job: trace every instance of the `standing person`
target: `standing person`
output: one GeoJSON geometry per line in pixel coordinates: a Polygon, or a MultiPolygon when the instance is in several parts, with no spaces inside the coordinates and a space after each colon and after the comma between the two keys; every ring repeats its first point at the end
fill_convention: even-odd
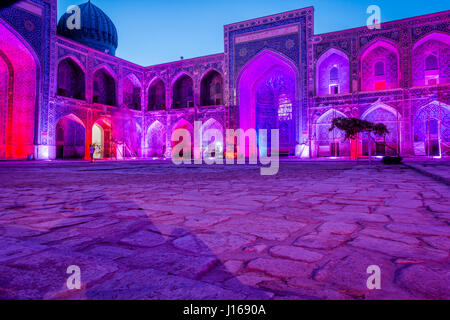
{"type": "Polygon", "coordinates": [[[91,163],[93,163],[94,155],[95,151],[95,147],[91,144],[89,148],[91,163]]]}

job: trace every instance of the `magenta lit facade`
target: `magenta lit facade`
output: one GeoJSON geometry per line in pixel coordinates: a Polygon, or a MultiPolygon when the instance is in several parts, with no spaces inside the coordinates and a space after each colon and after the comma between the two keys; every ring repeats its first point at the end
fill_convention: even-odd
{"type": "Polygon", "coordinates": [[[29,0],[0,11],[0,159],[22,159],[32,154],[38,159],[60,159],[87,158],[89,145],[101,146],[96,152],[96,158],[141,158],[170,157],[172,148],[171,134],[176,128],[184,128],[193,133],[194,121],[202,121],[205,129],[280,129],[280,150],[283,155],[305,158],[362,158],[371,153],[379,156],[398,153],[406,157],[445,157],[450,155],[450,11],[383,23],[380,30],[370,30],[366,27],[314,35],[314,11],[311,7],[224,26],[224,53],[147,67],[137,65],[113,56],[114,40],[103,47],[101,42],[88,46],[57,32],[56,0],[29,0]],[[388,136],[371,144],[364,135],[353,141],[345,141],[340,131],[328,131],[332,120],[336,116],[353,117],[385,123],[391,132],[388,136]],[[104,47],[109,48],[107,52],[98,51],[104,47]]]}

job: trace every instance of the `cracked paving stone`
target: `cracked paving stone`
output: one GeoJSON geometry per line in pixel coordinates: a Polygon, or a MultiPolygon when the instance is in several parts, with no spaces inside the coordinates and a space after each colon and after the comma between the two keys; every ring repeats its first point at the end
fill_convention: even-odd
{"type": "Polygon", "coordinates": [[[450,237],[450,226],[431,226],[423,224],[420,225],[407,223],[392,223],[394,224],[389,224],[385,227],[394,232],[398,232],[402,233],[420,235],[435,235],[440,236],[438,235],[450,237]]]}
{"type": "Polygon", "coordinates": [[[132,246],[149,247],[156,247],[165,243],[166,239],[160,234],[147,230],[141,230],[143,231],[136,232],[120,240],[121,243],[132,246]]]}
{"type": "Polygon", "coordinates": [[[450,238],[446,237],[436,236],[424,236],[426,237],[421,237],[422,240],[431,246],[437,249],[449,251],[450,253],[450,238]]]}
{"type": "Polygon", "coordinates": [[[98,257],[102,257],[110,259],[116,259],[126,257],[132,254],[133,254],[133,250],[127,249],[120,247],[109,245],[110,246],[104,245],[99,245],[92,248],[83,251],[84,254],[90,255],[98,257]]]}
{"type": "Polygon", "coordinates": [[[410,245],[401,242],[383,239],[364,236],[360,236],[347,244],[349,245],[370,250],[376,251],[382,253],[387,254],[394,257],[413,258],[423,259],[437,261],[442,261],[448,257],[448,252],[431,248],[410,246],[410,245]]]}
{"type": "Polygon", "coordinates": [[[313,233],[302,236],[296,239],[293,245],[296,246],[309,248],[316,249],[331,249],[336,248],[340,246],[350,239],[348,236],[342,235],[336,235],[326,232],[320,232],[316,233],[313,233]]]}
{"type": "Polygon", "coordinates": [[[286,259],[272,258],[271,259],[265,258],[258,258],[249,262],[246,268],[250,271],[257,271],[265,273],[279,278],[302,277],[309,278],[314,267],[309,263],[294,261],[286,259]]]}
{"type": "Polygon", "coordinates": [[[196,256],[174,250],[163,246],[152,248],[153,249],[144,251],[130,257],[126,257],[120,260],[120,263],[125,265],[129,268],[150,268],[193,279],[199,278],[213,267],[219,262],[218,258],[213,255],[209,252],[204,252],[202,256],[196,256]]]}
{"type": "Polygon", "coordinates": [[[353,224],[338,222],[326,222],[319,227],[319,231],[325,232],[329,232],[334,234],[338,234],[345,235],[350,234],[357,230],[357,225],[353,224]]]}
{"type": "Polygon", "coordinates": [[[43,251],[48,248],[48,246],[42,245],[36,243],[23,241],[10,238],[1,238],[0,241],[1,246],[0,247],[0,263],[4,263],[10,260],[18,259],[23,258],[29,255],[39,253],[37,252],[43,251]]]}
{"type": "Polygon", "coordinates": [[[417,246],[420,245],[420,242],[416,237],[404,234],[402,234],[391,232],[387,230],[382,229],[373,227],[367,227],[362,230],[359,234],[360,235],[366,235],[370,237],[379,238],[405,243],[411,245],[417,246]]]}
{"type": "Polygon", "coordinates": [[[183,224],[188,228],[202,228],[207,227],[218,224],[218,223],[226,221],[231,218],[227,217],[215,216],[200,215],[198,216],[191,216],[187,217],[187,221],[183,224]]]}
{"type": "Polygon", "coordinates": [[[6,266],[0,266],[0,283],[2,283],[2,290],[0,290],[0,297],[6,299],[53,299],[64,298],[72,293],[67,287],[67,268],[72,265],[79,265],[82,275],[82,287],[85,288],[100,280],[107,275],[118,270],[117,265],[113,263],[74,253],[68,254],[46,251],[40,255],[34,255],[30,256],[26,259],[18,259],[15,263],[10,263],[6,266]]]}
{"type": "Polygon", "coordinates": [[[401,269],[395,283],[413,293],[419,293],[429,299],[450,300],[450,271],[448,268],[430,267],[423,265],[411,265],[401,269]]]}
{"type": "Polygon", "coordinates": [[[420,296],[415,297],[406,291],[394,284],[396,265],[383,255],[367,255],[366,253],[354,252],[347,249],[343,253],[341,257],[332,259],[314,271],[314,279],[322,283],[328,284],[328,288],[333,288],[337,291],[346,294],[355,298],[374,299],[386,298],[397,299],[403,299],[420,298],[420,296]],[[373,265],[380,267],[381,273],[381,290],[371,290],[367,288],[367,281],[370,274],[367,273],[367,268],[373,265]]]}
{"type": "Polygon", "coordinates": [[[229,231],[245,233],[269,240],[284,240],[289,237],[291,233],[301,230],[301,229],[307,225],[299,222],[288,221],[284,220],[245,216],[240,218],[235,218],[220,224],[214,227],[214,230],[225,232],[229,231]]]}
{"type": "Polygon", "coordinates": [[[173,275],[157,270],[150,269],[133,271],[118,274],[106,283],[101,284],[87,290],[80,295],[81,298],[106,300],[117,299],[145,299],[168,300],[226,300],[255,299],[264,299],[264,292],[250,296],[244,294],[246,286],[242,284],[235,287],[235,291],[211,284],[173,275]]]}

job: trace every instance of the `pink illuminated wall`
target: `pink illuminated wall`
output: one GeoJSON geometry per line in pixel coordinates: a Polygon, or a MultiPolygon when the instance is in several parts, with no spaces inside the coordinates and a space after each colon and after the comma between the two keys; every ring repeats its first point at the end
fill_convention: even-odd
{"type": "Polygon", "coordinates": [[[37,68],[36,61],[30,50],[26,47],[20,39],[2,24],[0,24],[0,64],[1,76],[0,85],[2,86],[0,98],[3,102],[0,106],[2,141],[0,145],[0,156],[3,158],[11,158],[22,159],[30,155],[34,154],[34,130],[37,74],[37,68]],[[8,88],[7,89],[5,83],[6,75],[7,75],[8,88]],[[5,94],[9,89],[9,94],[5,94]]]}
{"type": "Polygon", "coordinates": [[[8,112],[8,92],[9,82],[10,78],[8,65],[4,59],[0,58],[0,108],[1,106],[0,113],[0,159],[6,158],[6,132],[8,120],[7,116],[8,112]]]}
{"type": "Polygon", "coordinates": [[[361,60],[361,91],[369,91],[391,89],[398,88],[399,82],[398,53],[396,48],[391,44],[385,41],[377,41],[364,50],[361,60]]]}
{"type": "MultiPolygon", "coordinates": [[[[194,129],[192,125],[187,121],[184,119],[180,119],[173,127],[173,131],[177,130],[178,129],[182,129],[186,130],[190,133],[191,139],[190,144],[191,142],[191,154],[193,157],[194,151],[193,152],[194,146],[194,129]]],[[[180,141],[173,141],[172,144],[172,148],[173,148],[183,141],[182,140],[181,138],[180,141]]]]}

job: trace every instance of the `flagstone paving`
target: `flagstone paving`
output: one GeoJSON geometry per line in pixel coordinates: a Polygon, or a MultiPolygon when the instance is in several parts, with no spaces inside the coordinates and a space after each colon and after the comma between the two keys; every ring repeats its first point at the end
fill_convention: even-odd
{"type": "Polygon", "coordinates": [[[258,166],[176,166],[168,162],[100,162],[93,164],[82,162],[9,162],[0,163],[0,299],[450,299],[450,217],[449,186],[404,166],[342,162],[334,163],[282,162],[278,176],[261,176],[258,166]],[[68,278],[67,267],[77,265],[81,271],[81,290],[68,290],[66,283],[68,278]],[[381,289],[367,289],[367,267],[378,265],[381,271],[381,289]]]}

